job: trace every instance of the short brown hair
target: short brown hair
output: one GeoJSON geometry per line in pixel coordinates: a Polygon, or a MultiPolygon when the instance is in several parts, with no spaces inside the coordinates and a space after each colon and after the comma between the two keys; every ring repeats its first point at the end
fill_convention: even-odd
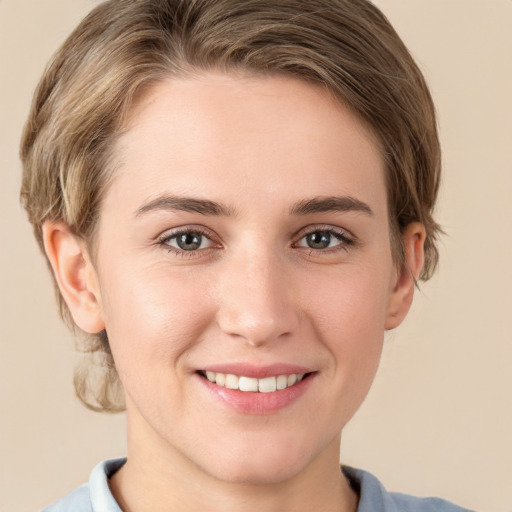
{"type": "MultiPolygon", "coordinates": [[[[423,76],[400,38],[382,13],[367,0],[107,0],[94,9],[75,30],[56,54],[40,81],[22,139],[21,156],[23,163],[22,201],[42,249],[42,225],[45,220],[63,220],[78,235],[88,242],[92,241],[102,199],[111,173],[110,152],[136,96],[148,86],[165,78],[213,69],[227,72],[237,70],[260,74],[286,74],[323,86],[354,111],[378,135],[386,162],[388,203],[393,254],[397,263],[404,261],[400,232],[411,222],[420,221],[426,228],[425,263],[420,279],[429,279],[438,262],[436,240],[440,230],[432,216],[440,180],[440,151],[433,103],[423,76]]],[[[116,390],[119,384],[105,332],[85,338],[85,350],[102,358],[104,373],[96,383],[91,382],[88,369],[78,369],[75,376],[75,388],[80,399],[92,409],[114,411],[124,407],[116,390]]],[[[70,326],[74,325],[66,305],[57,289],[61,314],[70,326]]]]}

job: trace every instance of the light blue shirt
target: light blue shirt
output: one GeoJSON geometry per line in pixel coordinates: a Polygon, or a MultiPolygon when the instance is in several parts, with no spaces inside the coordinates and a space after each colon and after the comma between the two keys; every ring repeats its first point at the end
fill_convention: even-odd
{"type": "MultiPolygon", "coordinates": [[[[471,512],[439,498],[418,498],[398,493],[387,492],[379,481],[371,473],[343,466],[342,470],[360,496],[357,512],[471,512]]],[[[42,512],[123,512],[115,500],[109,488],[108,479],[125,463],[126,459],[115,459],[105,461],[97,465],[91,473],[89,482],[79,487],[59,501],[43,510],[42,512]]]]}

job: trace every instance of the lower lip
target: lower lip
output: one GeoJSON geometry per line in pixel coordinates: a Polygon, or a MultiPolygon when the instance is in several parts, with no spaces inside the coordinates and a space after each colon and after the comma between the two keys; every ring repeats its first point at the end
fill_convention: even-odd
{"type": "Polygon", "coordinates": [[[245,414],[260,415],[266,415],[274,413],[289,406],[304,394],[311,384],[317,374],[310,374],[300,382],[288,388],[269,393],[253,392],[245,392],[238,390],[229,389],[211,382],[202,376],[196,375],[205,387],[215,398],[224,403],[238,412],[245,414]]]}

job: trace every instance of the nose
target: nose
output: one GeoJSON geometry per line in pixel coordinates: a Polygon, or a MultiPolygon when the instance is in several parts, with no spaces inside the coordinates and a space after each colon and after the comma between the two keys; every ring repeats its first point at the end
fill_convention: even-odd
{"type": "Polygon", "coordinates": [[[230,260],[219,279],[219,306],[217,312],[217,322],[224,333],[244,340],[252,346],[260,346],[291,335],[296,331],[300,316],[293,285],[293,271],[275,255],[264,256],[260,253],[247,255],[230,260]]]}

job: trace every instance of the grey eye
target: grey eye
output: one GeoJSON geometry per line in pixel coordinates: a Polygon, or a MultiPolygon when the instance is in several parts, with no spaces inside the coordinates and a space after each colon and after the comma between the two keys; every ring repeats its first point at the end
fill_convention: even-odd
{"type": "Polygon", "coordinates": [[[176,242],[179,248],[183,250],[194,250],[198,249],[201,245],[202,239],[202,235],[198,233],[184,233],[176,237],[176,242]]]}
{"type": "Polygon", "coordinates": [[[305,236],[308,247],[315,249],[324,249],[329,247],[331,242],[332,235],[328,232],[322,231],[316,231],[305,236]]]}
{"type": "Polygon", "coordinates": [[[340,245],[346,244],[350,244],[350,240],[340,233],[339,234],[330,230],[316,230],[304,235],[299,241],[297,246],[318,250],[333,248],[340,245]]]}
{"type": "Polygon", "coordinates": [[[211,242],[206,236],[199,232],[195,231],[187,231],[169,237],[165,243],[170,246],[183,251],[194,251],[207,248],[211,246],[211,242]]]}

